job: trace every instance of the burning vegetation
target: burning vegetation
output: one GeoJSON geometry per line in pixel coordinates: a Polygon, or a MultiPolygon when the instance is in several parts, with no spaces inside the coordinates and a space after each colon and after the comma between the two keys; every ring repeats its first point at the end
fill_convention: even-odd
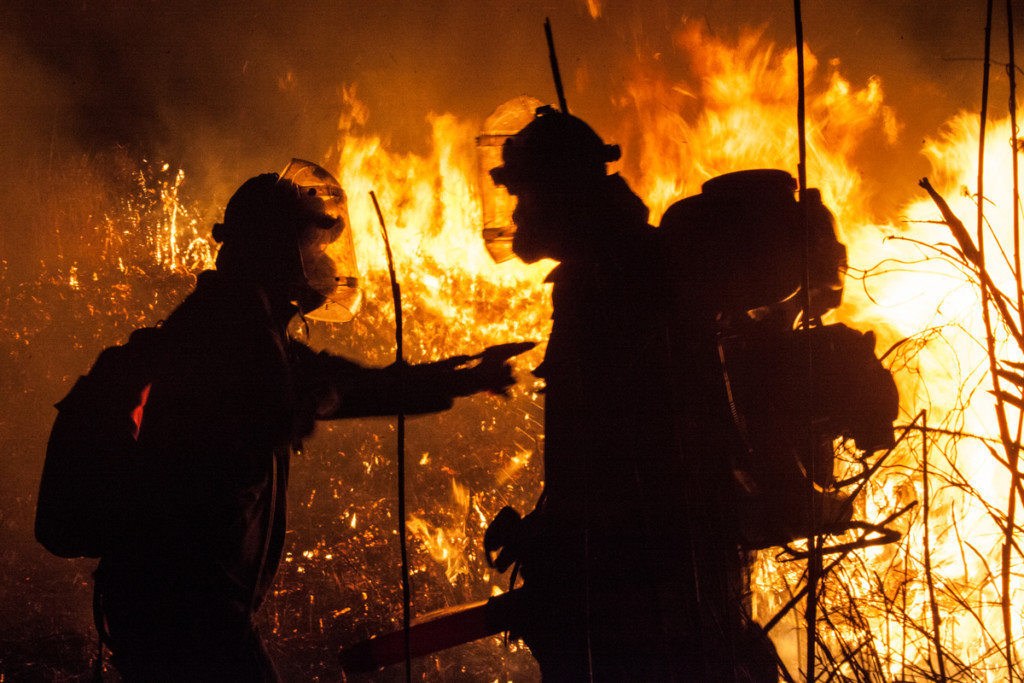
{"type": "MultiPolygon", "coordinates": [[[[855,159],[861,148],[894,139],[899,125],[877,78],[858,86],[808,53],[808,175],[834,213],[849,260],[844,303],[828,320],[876,331],[878,352],[899,383],[901,402],[897,448],[871,457],[837,443],[838,480],[871,471],[855,501],[854,516],[893,532],[864,544],[857,534],[827,539],[814,624],[805,624],[806,544],[760,551],[752,576],[754,617],[769,630],[792,679],[805,677],[808,641],[814,637],[818,680],[989,681],[1024,677],[1018,647],[1023,631],[1019,505],[1023,492],[1018,471],[1024,365],[1020,253],[1011,120],[992,119],[983,148],[978,115],[958,115],[926,147],[934,198],[921,191],[898,219],[873,220],[855,159]],[[949,230],[952,216],[981,228],[949,230]]],[[[214,258],[209,229],[221,210],[190,193],[188,171],[115,153],[66,159],[36,171],[33,229],[40,236],[38,274],[28,281],[10,276],[7,260],[0,264],[4,358],[0,443],[9,462],[0,485],[0,606],[0,680],[71,680],[87,671],[95,650],[90,607],[92,561],[51,559],[32,539],[34,497],[54,404],[103,348],[168,315],[214,258]]],[[[379,366],[395,356],[394,319],[383,249],[369,192],[380,197],[403,290],[406,358],[413,363],[476,351],[486,345],[547,337],[551,306],[544,277],[551,264],[494,263],[483,246],[476,142],[482,126],[445,113],[430,116],[431,148],[424,154],[401,153],[363,129],[368,112],[353,86],[344,90],[339,135],[322,160],[348,192],[365,303],[354,321],[338,328],[311,320],[292,331],[313,344],[379,366]]],[[[262,625],[285,679],[341,681],[337,649],[401,626],[402,613],[396,514],[395,421],[383,418],[322,424],[293,465],[288,543],[274,592],[261,614],[262,625]]],[[[691,22],[676,31],[676,47],[692,61],[693,81],[678,82],[654,59],[637,56],[634,77],[614,98],[620,128],[604,135],[624,147],[620,171],[651,208],[654,223],[674,200],[698,193],[704,180],[747,167],[795,170],[796,51],[770,45],[755,31],[726,43],[691,22]]],[[[529,371],[543,355],[543,345],[515,360],[520,382],[507,397],[462,398],[450,412],[409,420],[406,448],[413,614],[480,600],[509,588],[483,558],[483,531],[503,506],[531,509],[542,487],[543,400],[529,371]]],[[[530,653],[495,636],[414,661],[416,680],[445,681],[537,680],[530,653]]],[[[397,666],[364,680],[399,680],[397,666]]]]}

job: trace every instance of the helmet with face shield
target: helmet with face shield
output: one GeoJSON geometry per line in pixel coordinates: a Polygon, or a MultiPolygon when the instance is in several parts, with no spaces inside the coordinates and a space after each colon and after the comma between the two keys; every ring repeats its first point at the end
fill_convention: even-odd
{"type": "Polygon", "coordinates": [[[319,165],[294,158],[282,174],[268,173],[249,179],[234,194],[226,207],[223,222],[214,226],[213,238],[223,244],[217,258],[217,270],[254,278],[266,287],[287,297],[303,315],[316,320],[343,322],[351,319],[361,302],[352,235],[345,195],[336,179],[319,165]]]}
{"type": "MultiPolygon", "coordinates": [[[[599,193],[607,175],[607,165],[621,157],[619,146],[606,144],[588,124],[576,117],[546,105],[535,108],[531,119],[518,132],[501,138],[500,166],[496,164],[495,154],[491,152],[484,188],[495,188],[484,193],[485,243],[494,260],[501,261],[515,255],[528,264],[547,256],[560,260],[565,253],[578,251],[579,242],[588,240],[587,230],[580,230],[581,217],[579,200],[599,193]],[[488,198],[491,194],[500,199],[510,195],[517,200],[504,202],[508,216],[498,230],[488,224],[488,198]],[[504,188],[505,193],[499,193],[496,188],[504,188]]],[[[521,106],[512,110],[522,121],[521,106]]]]}

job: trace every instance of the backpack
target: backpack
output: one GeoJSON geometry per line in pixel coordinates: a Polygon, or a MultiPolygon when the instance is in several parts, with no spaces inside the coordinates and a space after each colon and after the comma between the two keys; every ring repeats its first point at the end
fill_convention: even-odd
{"type": "Polygon", "coordinates": [[[899,414],[899,394],[891,373],[876,356],[874,332],[862,332],[839,323],[798,330],[764,329],[765,323],[751,323],[719,334],[719,350],[723,380],[726,384],[731,415],[745,448],[734,456],[731,465],[738,484],[735,503],[744,546],[749,549],[771,548],[822,533],[839,534],[852,527],[853,501],[836,487],[834,442],[839,438],[850,440],[865,457],[896,446],[893,425],[899,414]]]}
{"type": "Polygon", "coordinates": [[[58,413],[49,436],[37,503],[35,526],[35,538],[51,553],[64,558],[102,557],[116,532],[118,520],[122,519],[137,457],[137,440],[142,423],[143,411],[152,385],[155,348],[162,334],[157,328],[142,328],[133,332],[126,344],[108,347],[101,352],[89,372],[77,380],[68,394],[56,406],[58,413]]]}

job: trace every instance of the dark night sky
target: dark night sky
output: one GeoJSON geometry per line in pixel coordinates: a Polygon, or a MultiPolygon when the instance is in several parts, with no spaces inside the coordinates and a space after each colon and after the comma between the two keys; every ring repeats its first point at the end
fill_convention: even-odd
{"type": "MultiPolygon", "coordinates": [[[[321,160],[336,136],[342,86],[352,86],[371,111],[366,131],[383,134],[395,151],[419,151],[428,143],[428,112],[451,112],[461,118],[483,120],[499,103],[522,93],[554,101],[543,31],[545,16],[552,21],[571,110],[601,131],[610,129],[611,99],[628,76],[622,69],[631,53],[661,53],[668,68],[685,77],[686,66],[670,40],[682,17],[703,22],[713,35],[732,36],[742,26],[760,26],[783,49],[794,42],[793,4],[779,0],[690,0],[640,3],[602,0],[600,16],[594,18],[585,0],[480,0],[295,2],[178,0],[167,2],[116,0],[5,2],[0,14],[5,39],[0,44],[0,141],[6,169],[43,161],[68,148],[89,151],[122,144],[184,168],[201,187],[220,194],[255,172],[278,168],[292,155],[321,160]],[[575,75],[587,73],[586,85],[575,75]]],[[[986,3],[980,0],[859,0],[844,2],[813,0],[803,2],[805,39],[822,63],[838,58],[842,73],[859,88],[870,75],[880,75],[887,100],[905,126],[900,151],[910,186],[925,168],[918,154],[920,142],[960,108],[979,108],[986,3]]],[[[996,9],[994,60],[1006,62],[1005,6],[996,9]]],[[[889,161],[878,172],[896,173],[889,161]]],[[[1006,81],[1001,69],[995,69],[995,81],[1006,81]]],[[[1005,113],[1005,93],[997,103],[1005,113]]]]}

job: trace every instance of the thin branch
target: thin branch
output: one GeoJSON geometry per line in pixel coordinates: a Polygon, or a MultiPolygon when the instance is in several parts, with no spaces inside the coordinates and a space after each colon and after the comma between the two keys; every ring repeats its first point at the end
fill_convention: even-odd
{"type": "MultiPolygon", "coordinates": [[[[1018,422],[1017,439],[1013,442],[1004,439],[1004,446],[1011,475],[1007,513],[1007,521],[1002,552],[1001,583],[1001,604],[1004,629],[1005,651],[1008,673],[1008,680],[1012,683],[1014,670],[1013,630],[1011,608],[1011,551],[1017,502],[1017,485],[1021,484],[1017,465],[1019,452],[1018,447],[1021,431],[1021,422],[1018,422]]],[[[1022,281],[1019,204],[1018,149],[1017,139],[1015,68],[1013,18],[1012,0],[1006,1],[1009,64],[1011,68],[1007,68],[1009,79],[1009,108],[1011,124],[1011,148],[1013,188],[1013,229],[1018,311],[1024,311],[1024,285],[1022,281]]],[[[1006,409],[1000,402],[996,408],[1002,413],[1006,409]]]]}
{"type": "MultiPolygon", "coordinates": [[[[922,178],[919,185],[927,191],[938,207],[959,245],[966,259],[975,265],[975,271],[981,280],[983,285],[993,291],[997,290],[985,267],[983,257],[966,230],[962,222],[954,215],[946,202],[931,185],[927,178],[922,178]]],[[[1024,347],[1024,338],[1021,334],[1003,299],[995,296],[994,302],[1001,314],[1002,320],[1019,346],[1024,347]]]]}
{"type": "Polygon", "coordinates": [[[940,681],[947,681],[941,636],[941,619],[935,594],[934,578],[932,572],[930,538],[930,488],[928,462],[928,438],[927,425],[925,416],[922,426],[922,437],[923,505],[923,523],[924,563],[932,620],[932,637],[936,652],[940,681]]]}

